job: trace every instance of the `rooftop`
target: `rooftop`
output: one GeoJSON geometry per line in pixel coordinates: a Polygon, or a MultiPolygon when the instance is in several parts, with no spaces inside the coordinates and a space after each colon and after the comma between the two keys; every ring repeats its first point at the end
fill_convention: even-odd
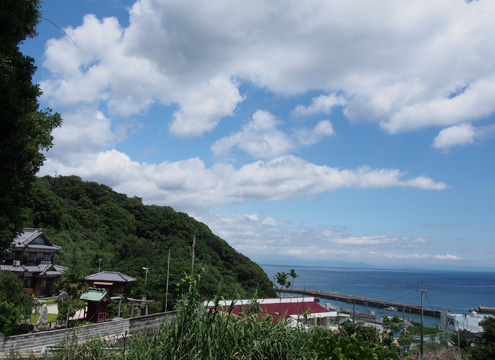
{"type": "Polygon", "coordinates": [[[111,282],[115,283],[116,282],[122,282],[126,283],[131,282],[135,282],[138,280],[137,279],[122,273],[118,272],[107,271],[103,271],[98,273],[90,275],[85,278],[85,280],[90,281],[111,282]]]}
{"type": "Polygon", "coordinates": [[[13,249],[20,248],[30,248],[50,250],[59,250],[62,248],[59,246],[53,245],[44,234],[41,228],[24,228],[20,234],[15,238],[13,240],[11,245],[13,249]]]}

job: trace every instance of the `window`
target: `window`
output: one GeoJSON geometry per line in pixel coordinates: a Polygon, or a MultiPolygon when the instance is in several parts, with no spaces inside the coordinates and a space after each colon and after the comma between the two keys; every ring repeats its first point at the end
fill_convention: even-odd
{"type": "Polygon", "coordinates": [[[25,279],[24,284],[24,288],[31,288],[32,286],[32,279],[25,279]]]}
{"type": "Polygon", "coordinates": [[[43,256],[43,260],[46,261],[51,261],[51,254],[49,253],[45,253],[43,256]]]}
{"type": "Polygon", "coordinates": [[[36,253],[29,253],[29,261],[35,261],[36,259],[36,253]]]}

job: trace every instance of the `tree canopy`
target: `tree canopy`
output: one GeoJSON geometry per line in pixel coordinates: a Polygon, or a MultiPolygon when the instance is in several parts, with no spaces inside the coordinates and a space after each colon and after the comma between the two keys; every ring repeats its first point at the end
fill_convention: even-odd
{"type": "Polygon", "coordinates": [[[13,273],[6,271],[0,271],[0,333],[7,334],[7,335],[11,333],[12,329],[22,318],[29,319],[33,309],[37,307],[37,301],[34,299],[24,294],[22,281],[13,273]]]}
{"type": "Polygon", "coordinates": [[[61,125],[61,118],[59,114],[53,114],[50,109],[39,110],[38,97],[42,94],[40,86],[32,83],[32,78],[36,70],[34,59],[21,53],[19,47],[21,42],[36,35],[36,27],[40,18],[40,5],[38,0],[4,0],[0,9],[0,168],[0,245],[0,257],[9,245],[12,239],[22,226],[20,209],[31,184],[45,159],[43,152],[51,148],[53,138],[51,134],[52,130],[61,125]]]}

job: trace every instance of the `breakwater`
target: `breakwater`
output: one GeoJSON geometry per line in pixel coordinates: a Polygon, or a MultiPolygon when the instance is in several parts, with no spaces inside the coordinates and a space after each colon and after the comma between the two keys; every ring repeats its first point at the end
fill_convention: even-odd
{"type": "MultiPolygon", "coordinates": [[[[339,293],[307,289],[297,289],[275,288],[276,292],[292,293],[305,295],[346,302],[352,304],[357,304],[379,308],[394,308],[398,311],[403,311],[409,313],[421,314],[421,307],[416,305],[411,305],[394,302],[391,302],[368,298],[350,295],[340,294],[339,293]]],[[[441,311],[432,309],[423,308],[423,312],[424,316],[441,317],[441,311]]]]}

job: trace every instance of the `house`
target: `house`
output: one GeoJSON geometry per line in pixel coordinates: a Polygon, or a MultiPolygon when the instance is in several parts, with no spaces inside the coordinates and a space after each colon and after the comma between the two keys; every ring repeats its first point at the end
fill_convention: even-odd
{"type": "Polygon", "coordinates": [[[80,296],[80,300],[87,302],[87,306],[85,310],[85,320],[92,322],[103,322],[106,320],[107,312],[107,305],[115,302],[109,297],[106,289],[100,288],[91,288],[80,296]]]}
{"type": "Polygon", "coordinates": [[[481,325],[481,321],[488,317],[492,315],[485,315],[477,314],[474,310],[471,314],[467,314],[441,313],[441,328],[446,330],[446,332],[451,333],[457,332],[459,330],[467,330],[473,333],[479,333],[483,332],[483,328],[481,325]]]}
{"type": "Polygon", "coordinates": [[[53,264],[54,253],[62,248],[55,245],[46,237],[41,228],[25,228],[13,241],[4,261],[0,265],[0,271],[9,271],[14,273],[20,277],[24,283],[24,293],[30,296],[41,297],[46,297],[56,295],[56,291],[55,284],[60,281],[62,274],[69,269],[59,265],[53,264]]]}
{"type": "Polygon", "coordinates": [[[103,271],[98,273],[87,276],[85,279],[88,283],[88,286],[93,287],[106,289],[110,297],[123,295],[127,297],[130,295],[131,288],[137,281],[137,279],[125,274],[119,272],[109,271],[103,271]]]}
{"type": "MultiPolygon", "coordinates": [[[[218,309],[223,310],[233,306],[232,314],[236,315],[240,312],[247,309],[251,305],[256,304],[261,315],[270,315],[274,321],[279,321],[282,319],[289,319],[292,323],[318,325],[328,327],[331,321],[337,319],[337,312],[328,310],[316,302],[314,297],[283,297],[281,298],[275,298],[251,300],[227,300],[218,302],[218,309]]],[[[209,302],[204,302],[203,305],[206,309],[211,309],[215,304],[211,301],[209,302]]]]}

